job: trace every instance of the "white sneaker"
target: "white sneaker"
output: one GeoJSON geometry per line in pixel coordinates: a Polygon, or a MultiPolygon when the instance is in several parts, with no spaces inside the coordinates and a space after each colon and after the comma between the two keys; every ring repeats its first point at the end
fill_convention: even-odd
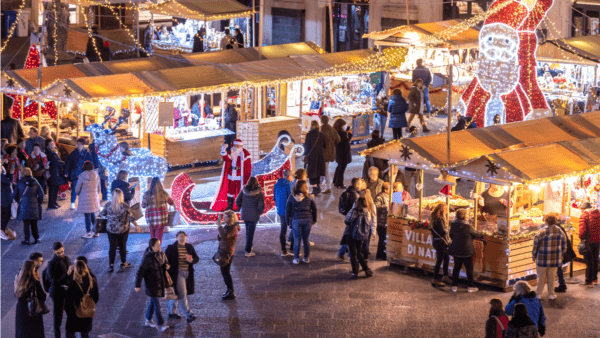
{"type": "Polygon", "coordinates": [[[480,290],[476,287],[468,287],[467,290],[467,292],[471,293],[479,291],[480,290]]]}
{"type": "Polygon", "coordinates": [[[558,297],[555,293],[555,295],[549,295],[548,298],[549,300],[553,300],[557,298],[558,297]]]}
{"type": "Polygon", "coordinates": [[[307,263],[311,263],[310,262],[309,258],[306,258],[302,260],[303,262],[309,264],[307,263]]]}
{"type": "Polygon", "coordinates": [[[455,286],[452,286],[451,290],[452,288],[452,292],[457,292],[458,290],[459,289],[455,286]]]}
{"type": "Polygon", "coordinates": [[[75,210],[76,209],[75,204],[76,203],[71,203],[70,208],[70,210],[75,210]]]}
{"type": "Polygon", "coordinates": [[[93,237],[98,237],[101,235],[99,233],[95,233],[94,232],[93,237]]]}
{"type": "Polygon", "coordinates": [[[157,326],[157,329],[161,332],[163,332],[170,328],[170,326],[166,325],[160,325],[162,326],[157,326]]]}
{"type": "Polygon", "coordinates": [[[255,255],[255,253],[251,252],[246,252],[245,255],[245,257],[254,257],[255,255]]]}
{"type": "Polygon", "coordinates": [[[293,264],[297,264],[295,265],[299,264],[299,260],[298,259],[294,259],[293,262],[293,264]]]}
{"type": "Polygon", "coordinates": [[[153,328],[157,326],[152,320],[150,320],[146,319],[144,325],[145,326],[149,327],[153,327],[153,328]]]}
{"type": "Polygon", "coordinates": [[[90,239],[94,236],[93,235],[91,232],[89,233],[84,234],[81,238],[90,239]]]}
{"type": "Polygon", "coordinates": [[[0,238],[3,240],[9,240],[9,239],[3,231],[0,231],[0,238]]]}

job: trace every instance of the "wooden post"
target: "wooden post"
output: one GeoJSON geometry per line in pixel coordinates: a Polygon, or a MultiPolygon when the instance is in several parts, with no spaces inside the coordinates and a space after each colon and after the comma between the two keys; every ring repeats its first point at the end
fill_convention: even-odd
{"type": "Polygon", "coordinates": [[[58,144],[59,136],[59,134],[60,116],[62,112],[62,107],[65,104],[59,101],[57,102],[58,106],[57,108],[56,127],[56,140],[54,140],[56,144],[58,144]]]}
{"type": "MultiPolygon", "coordinates": [[[[299,109],[299,118],[302,119],[303,101],[303,80],[300,80],[300,89],[299,94],[300,92],[299,109]]],[[[392,190],[394,189],[389,189],[392,190]]]]}
{"type": "Polygon", "coordinates": [[[21,121],[20,121],[22,125],[24,122],[24,96],[21,96],[21,121]]]}
{"type": "MultiPolygon", "coordinates": [[[[166,156],[166,126],[163,126],[163,143],[165,150],[165,158],[166,156]]],[[[164,99],[163,102],[167,102],[167,98],[166,96],[162,99],[164,99]]]]}
{"type": "Polygon", "coordinates": [[[281,105],[280,106],[281,92],[281,84],[276,84],[278,85],[274,86],[275,92],[275,116],[279,116],[280,115],[280,111],[281,105]]]}
{"type": "Polygon", "coordinates": [[[395,170],[394,169],[398,167],[396,165],[392,165],[390,169],[390,174],[391,172],[390,178],[390,182],[389,201],[388,210],[390,210],[390,212],[393,210],[392,205],[393,192],[394,192],[393,186],[393,182],[395,182],[396,177],[397,176],[393,174],[395,170]]]}
{"type": "Polygon", "coordinates": [[[475,182],[475,194],[476,196],[474,202],[474,229],[477,230],[478,224],[477,213],[478,215],[478,205],[480,186],[480,182],[475,182]]]}
{"type": "Polygon", "coordinates": [[[80,111],[79,107],[76,107],[77,111],[77,116],[76,133],[76,138],[79,139],[80,129],[80,111]]]}
{"type": "Polygon", "coordinates": [[[508,209],[507,220],[509,229],[507,230],[509,231],[508,233],[510,234],[510,220],[512,213],[512,209],[513,205],[512,200],[512,194],[513,188],[512,184],[509,185],[508,194],[508,200],[507,205],[508,203],[508,209]]]}
{"type": "Polygon", "coordinates": [[[566,194],[566,178],[563,178],[563,186],[562,193],[561,210],[561,215],[565,215],[566,194]]]}
{"type": "Polygon", "coordinates": [[[262,96],[262,111],[260,114],[261,118],[262,118],[266,117],[267,105],[267,87],[266,85],[262,87],[262,96]]]}
{"type": "MultiPolygon", "coordinates": [[[[143,134],[144,116],[146,113],[147,106],[146,99],[144,96],[142,99],[142,109],[141,116],[139,121],[138,132],[138,138],[141,140],[143,140],[142,138],[143,134]]],[[[142,147],[143,145],[143,141],[141,143],[142,147]]]]}
{"type": "Polygon", "coordinates": [[[37,121],[38,119],[38,124],[37,129],[38,127],[38,133],[40,132],[41,126],[41,113],[42,109],[41,106],[41,102],[38,102],[38,114],[37,121]]]}
{"type": "MultiPolygon", "coordinates": [[[[419,209],[418,220],[421,221],[422,219],[422,208],[423,192],[423,188],[422,186],[420,190],[416,190],[418,191],[419,199],[419,209]]],[[[418,170],[418,172],[421,184],[420,182],[420,184],[423,185],[424,179],[424,171],[422,170],[418,170]]]]}

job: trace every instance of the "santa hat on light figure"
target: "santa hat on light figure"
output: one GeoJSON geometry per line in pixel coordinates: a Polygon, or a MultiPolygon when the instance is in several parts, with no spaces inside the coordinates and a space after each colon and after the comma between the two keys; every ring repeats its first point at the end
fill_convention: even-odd
{"type": "Polygon", "coordinates": [[[241,139],[236,139],[233,141],[233,145],[235,146],[239,145],[243,146],[243,143],[241,139]]]}

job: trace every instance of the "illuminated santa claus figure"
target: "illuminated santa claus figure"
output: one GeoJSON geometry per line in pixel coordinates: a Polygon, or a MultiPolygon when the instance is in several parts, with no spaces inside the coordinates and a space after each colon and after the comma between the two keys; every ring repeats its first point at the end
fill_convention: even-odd
{"type": "Polygon", "coordinates": [[[252,168],[251,156],[247,150],[243,148],[243,142],[239,139],[235,139],[231,149],[228,153],[226,144],[222,145],[221,155],[223,158],[224,164],[219,189],[211,204],[212,211],[221,212],[227,210],[239,210],[238,206],[235,205],[234,201],[237,196],[250,177],[252,168]]]}
{"type": "MultiPolygon", "coordinates": [[[[538,85],[535,54],[537,46],[536,28],[541,22],[553,4],[553,0],[495,0],[490,9],[491,14],[487,18],[481,31],[480,37],[487,34],[488,39],[491,32],[495,41],[489,41],[490,45],[498,43],[499,50],[510,51],[513,43],[516,39],[508,26],[518,34],[518,82],[508,93],[502,92],[499,97],[502,103],[498,102],[494,95],[481,84],[480,79],[483,75],[497,77],[499,82],[506,78],[506,85],[511,85],[514,67],[504,67],[506,71],[496,68],[483,70],[485,74],[475,77],[463,94],[460,102],[463,107],[463,115],[473,116],[476,123],[480,126],[485,125],[486,109],[490,108],[497,114],[504,109],[506,113],[506,122],[513,122],[542,117],[548,115],[550,111],[547,101],[538,85]],[[503,37],[506,46],[500,46],[503,37]],[[492,26],[493,29],[487,29],[486,26],[492,26]]],[[[505,66],[515,65],[511,62],[504,62],[505,66]]]]}

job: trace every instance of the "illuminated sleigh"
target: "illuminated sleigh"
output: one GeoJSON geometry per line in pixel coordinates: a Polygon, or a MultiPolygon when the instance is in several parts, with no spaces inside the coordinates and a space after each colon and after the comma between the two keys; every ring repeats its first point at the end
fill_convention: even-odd
{"type": "MultiPolygon", "coordinates": [[[[252,169],[251,176],[256,176],[264,192],[265,207],[264,214],[276,206],[273,198],[274,188],[278,179],[283,177],[284,171],[292,168],[291,162],[295,156],[303,156],[304,149],[302,145],[294,145],[288,155],[280,147],[280,145],[287,146],[291,144],[291,137],[286,134],[280,136],[271,152],[262,159],[252,164],[252,169]]],[[[216,223],[218,216],[223,213],[212,211],[210,208],[211,201],[195,202],[191,200],[192,192],[196,185],[190,177],[185,173],[181,173],[175,179],[172,185],[171,195],[175,202],[176,209],[180,211],[180,215],[186,222],[197,224],[216,223]]]]}

